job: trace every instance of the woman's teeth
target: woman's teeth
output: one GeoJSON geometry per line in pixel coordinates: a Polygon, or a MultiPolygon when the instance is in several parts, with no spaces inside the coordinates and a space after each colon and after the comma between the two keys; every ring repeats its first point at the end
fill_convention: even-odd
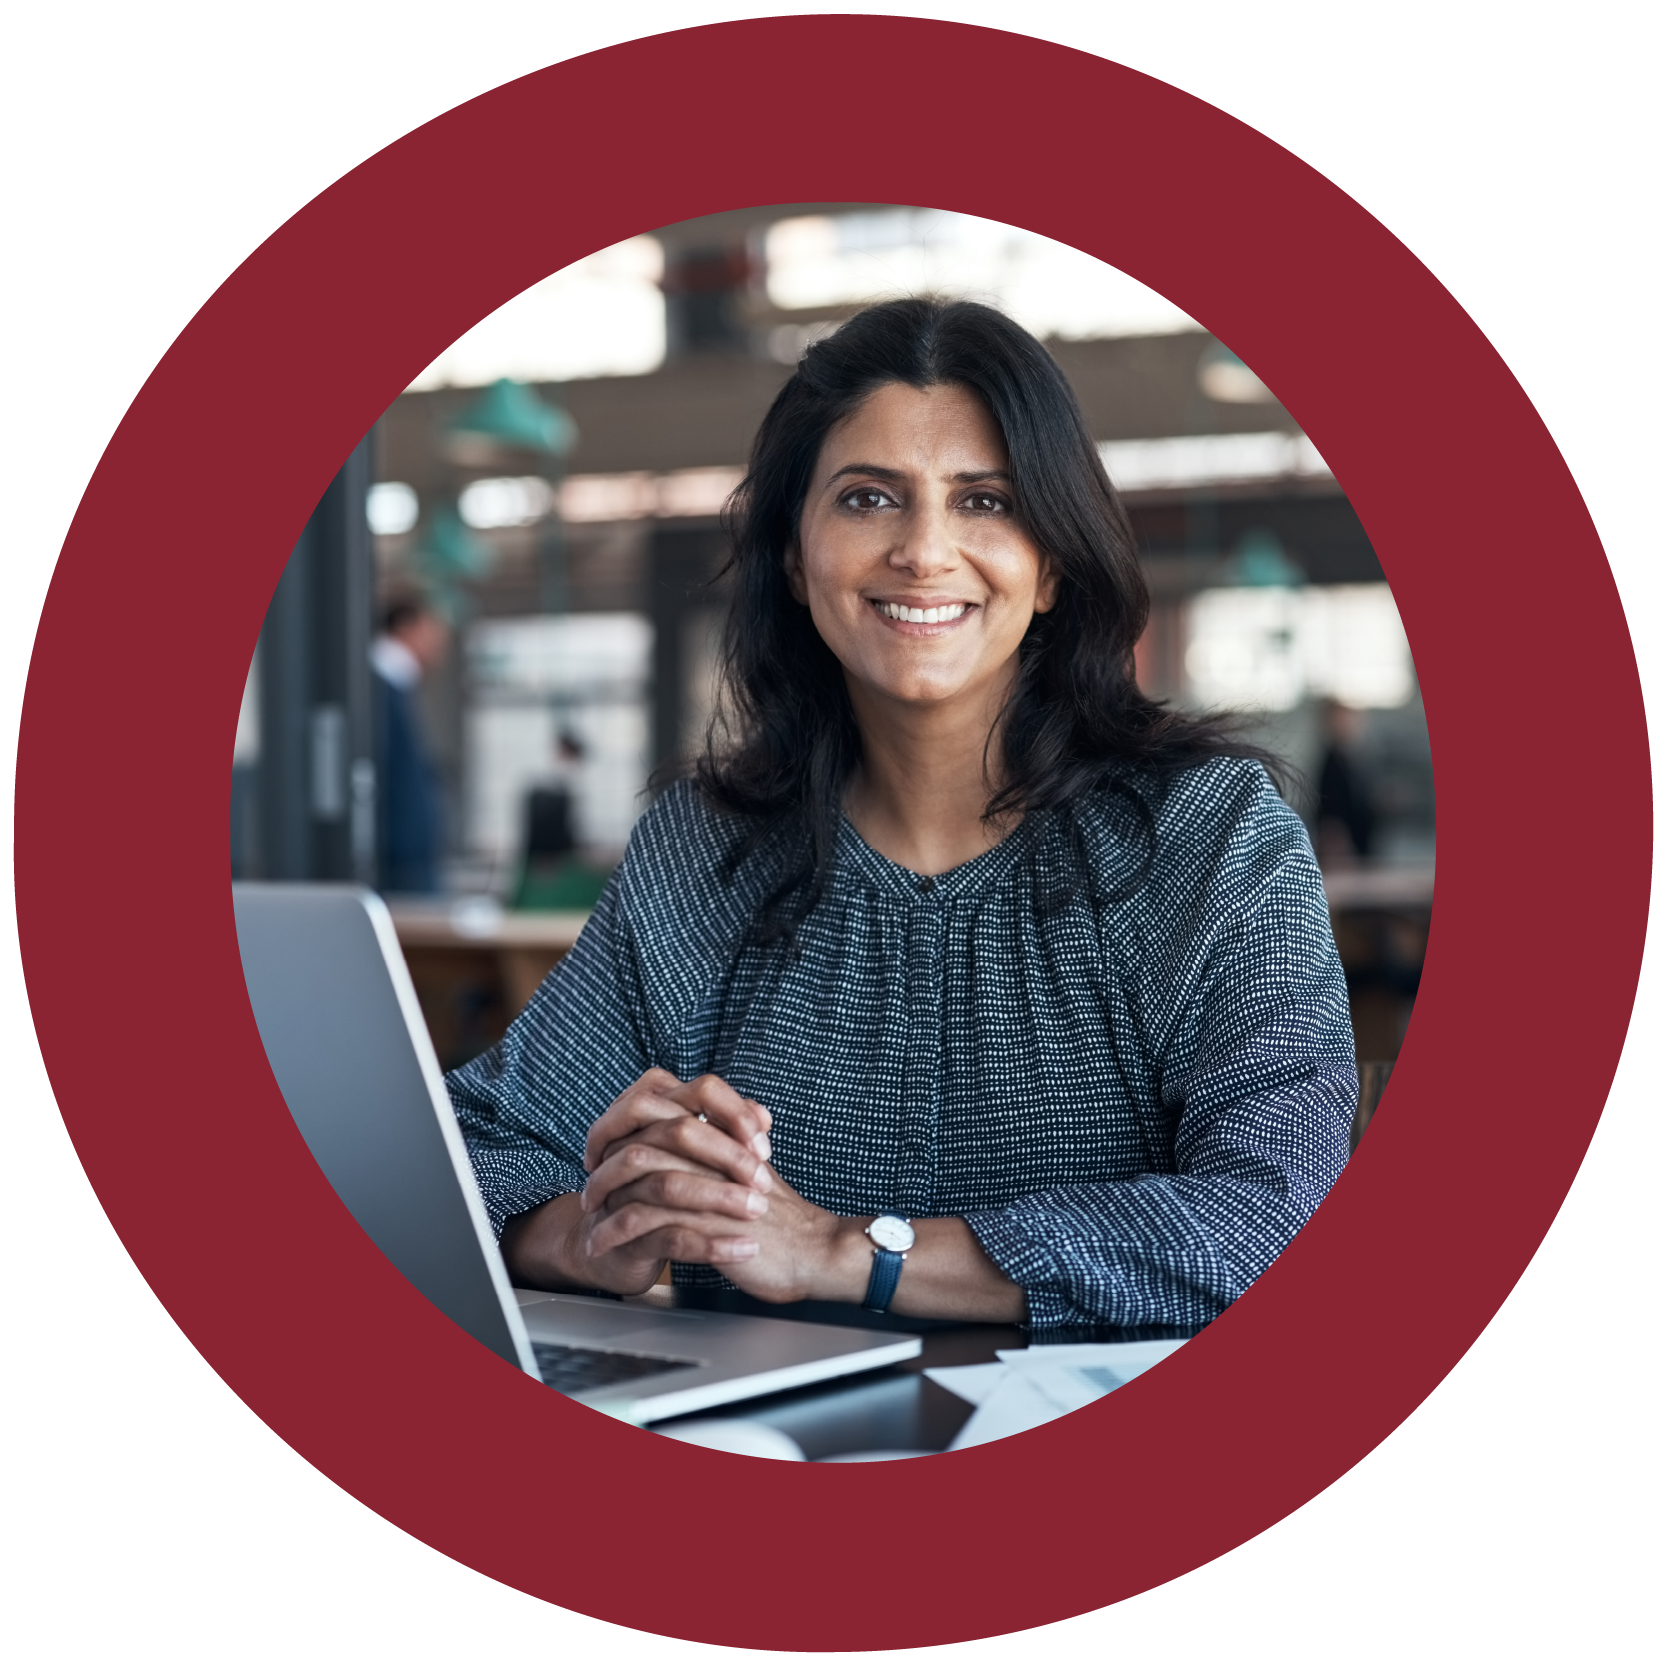
{"type": "Polygon", "coordinates": [[[905,605],[876,601],[875,606],[883,616],[903,622],[932,624],[948,622],[957,619],[967,612],[969,605],[962,603],[945,605],[931,608],[912,608],[905,605]]]}

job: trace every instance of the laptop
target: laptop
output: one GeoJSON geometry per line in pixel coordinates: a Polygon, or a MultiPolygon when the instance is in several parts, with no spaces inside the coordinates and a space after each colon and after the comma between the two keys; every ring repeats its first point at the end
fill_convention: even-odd
{"type": "Polygon", "coordinates": [[[892,1364],[920,1354],[919,1336],[781,1319],[674,1309],[646,1297],[620,1300],[513,1289],[499,1253],[388,910],[374,893],[352,886],[241,882],[232,886],[238,940],[253,1012],[278,1085],[314,1158],[355,1219],[399,1271],[445,1314],[483,1345],[550,1386],[604,1413],[640,1425],[892,1364]]]}

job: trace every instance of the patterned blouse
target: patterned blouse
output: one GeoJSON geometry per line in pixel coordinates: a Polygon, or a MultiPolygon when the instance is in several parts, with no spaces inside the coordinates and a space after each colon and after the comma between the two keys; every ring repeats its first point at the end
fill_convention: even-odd
{"type": "MultiPolygon", "coordinates": [[[[757,944],[753,920],[781,870],[765,851],[727,871],[739,829],[684,783],[663,794],[637,825],[624,860],[579,939],[497,1046],[447,1079],[493,1224],[581,1187],[587,1126],[639,1075],[657,1065],[686,1080],[710,1071],[771,1110],[773,1162],[810,1201],[842,1215],[962,1216],[996,1265],[1024,1289],[1033,1327],[1203,1325],[1268,1268],[1327,1192],[1345,1162],[1357,1087],[1347,996],[1307,831],[1254,763],[1221,759],[1189,770],[1151,800],[1149,824],[1118,791],[1089,794],[1066,815],[1032,817],[999,846],[948,873],[925,879],[882,857],[843,823],[827,887],[788,946],[757,944]]],[[[675,1282],[725,1284],[713,1269],[677,1266],[675,1282]]]]}

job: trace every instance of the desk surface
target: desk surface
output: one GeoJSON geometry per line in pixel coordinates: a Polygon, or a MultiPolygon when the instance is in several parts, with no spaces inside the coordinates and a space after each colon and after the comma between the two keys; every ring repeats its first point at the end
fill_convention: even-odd
{"type": "Polygon", "coordinates": [[[523,912],[507,910],[488,897],[468,897],[451,900],[394,899],[387,902],[398,938],[403,947],[489,949],[543,949],[564,953],[573,947],[588,917],[588,912],[523,912]]]}
{"type": "MultiPolygon", "coordinates": [[[[792,1438],[810,1461],[854,1453],[932,1454],[946,1451],[975,1408],[923,1375],[926,1368],[994,1362],[997,1350],[1024,1348],[1034,1343],[1139,1340],[1192,1335],[1178,1328],[1099,1328],[1056,1334],[1031,1333],[1018,1326],[918,1320],[870,1313],[843,1305],[810,1303],[776,1307],[733,1294],[656,1287],[648,1299],[659,1305],[711,1309],[914,1333],[922,1336],[922,1354],[899,1365],[782,1393],[713,1408],[694,1417],[747,1419],[766,1424],[792,1438]]],[[[669,1431],[687,1420],[671,1419],[652,1427],[669,1431]]]]}
{"type": "Polygon", "coordinates": [[[1433,864],[1414,867],[1368,867],[1327,871],[1323,876],[1329,907],[1335,911],[1386,909],[1429,909],[1433,902],[1435,871],[1433,864]]]}

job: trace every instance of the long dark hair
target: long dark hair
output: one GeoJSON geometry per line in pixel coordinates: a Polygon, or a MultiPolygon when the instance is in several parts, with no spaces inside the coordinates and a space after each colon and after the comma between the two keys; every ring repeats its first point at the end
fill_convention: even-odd
{"type": "Polygon", "coordinates": [[[1060,576],[1054,607],[1034,617],[1019,649],[1019,673],[999,719],[1000,784],[985,808],[986,821],[1020,812],[1033,835],[1051,825],[1070,825],[1069,809],[1087,793],[1108,789],[1126,798],[1151,841],[1153,792],[1184,769],[1223,754],[1271,761],[1219,721],[1186,716],[1142,695],[1134,676],[1134,649],[1148,618],[1149,600],[1132,530],[1065,376],[1037,339],[992,307],[970,302],[909,299],[870,306],[809,348],[759,427],[746,475],[726,510],[733,595],[723,642],[718,704],[693,776],[709,804],[744,821],[734,865],[766,845],[778,846],[784,859],[759,921],[762,939],[787,935],[822,893],[848,778],[862,754],[840,664],[789,589],[782,558],[796,536],[813,469],[828,432],[884,384],[958,385],[972,390],[989,409],[1006,443],[1016,515],[1060,576]]]}

